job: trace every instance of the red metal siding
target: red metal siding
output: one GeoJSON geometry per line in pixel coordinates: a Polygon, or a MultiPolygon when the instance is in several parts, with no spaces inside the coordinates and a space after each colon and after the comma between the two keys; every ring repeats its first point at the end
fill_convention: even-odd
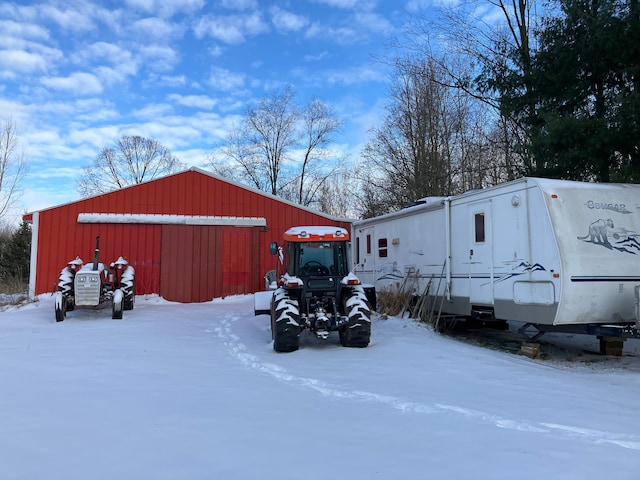
{"type": "MultiPolygon", "coordinates": [[[[275,260],[269,253],[269,242],[282,240],[282,235],[287,228],[297,225],[335,225],[350,228],[347,222],[338,222],[267,195],[235,185],[197,170],[184,172],[102,195],[41,211],[38,215],[38,243],[35,294],[54,291],[60,270],[77,254],[86,262],[91,261],[96,234],[101,236],[101,260],[108,264],[122,254],[135,266],[138,294],[162,292],[168,299],[179,286],[175,284],[169,290],[164,283],[169,273],[165,269],[166,264],[174,265],[190,258],[179,256],[187,253],[169,249],[173,254],[165,253],[165,226],[146,224],[78,224],[78,213],[102,213],[258,217],[266,218],[267,228],[193,227],[191,248],[195,252],[190,259],[200,271],[193,279],[188,289],[193,294],[175,293],[186,301],[196,301],[209,295],[202,292],[221,291],[220,295],[247,293],[263,288],[262,278],[267,270],[274,268],[275,260]],[[221,244],[210,236],[222,235],[221,244]],[[214,230],[222,228],[222,233],[211,234],[210,228],[214,230]],[[222,287],[215,286],[218,281],[222,283],[222,287]]],[[[176,230],[166,234],[175,242],[182,242],[180,231],[184,226],[175,225],[176,230]]]]}

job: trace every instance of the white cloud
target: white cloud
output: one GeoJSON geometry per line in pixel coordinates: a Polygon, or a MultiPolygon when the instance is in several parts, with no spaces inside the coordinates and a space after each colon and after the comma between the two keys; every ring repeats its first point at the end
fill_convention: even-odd
{"type": "Polygon", "coordinates": [[[67,136],[68,143],[78,145],[83,144],[92,146],[93,155],[85,155],[85,158],[91,159],[103,148],[110,145],[113,145],[122,134],[121,131],[121,126],[115,125],[109,125],[92,128],[80,127],[71,130],[67,136]]]}
{"type": "Polygon", "coordinates": [[[381,15],[373,12],[356,12],[355,17],[356,22],[365,29],[370,32],[373,32],[377,34],[387,35],[393,32],[394,29],[390,21],[381,15]]]}
{"type": "Polygon", "coordinates": [[[309,21],[306,17],[284,10],[274,5],[270,10],[271,18],[272,22],[278,31],[286,33],[298,31],[308,25],[309,21]]]}
{"type": "Polygon", "coordinates": [[[199,109],[204,109],[211,110],[217,104],[217,100],[214,99],[206,95],[189,95],[171,94],[167,96],[168,100],[177,104],[183,106],[199,109]]]}
{"type": "Polygon", "coordinates": [[[245,42],[247,36],[255,36],[269,31],[269,26],[263,21],[259,12],[254,12],[246,15],[213,16],[209,15],[201,18],[194,27],[194,33],[199,38],[208,36],[228,44],[237,44],[245,42]]]}
{"type": "Polygon", "coordinates": [[[32,39],[45,40],[49,38],[49,33],[43,26],[30,23],[21,23],[9,20],[0,20],[0,32],[3,32],[0,36],[3,40],[2,44],[6,46],[5,39],[12,37],[27,38],[32,39]]]}
{"type": "Polygon", "coordinates": [[[154,119],[159,117],[161,118],[173,113],[173,109],[171,105],[163,103],[152,103],[145,106],[132,112],[132,114],[136,117],[144,119],[154,119]]]}
{"type": "Polygon", "coordinates": [[[367,83],[378,83],[386,81],[387,74],[369,66],[353,66],[353,67],[341,70],[314,70],[312,75],[308,69],[298,68],[292,71],[294,76],[306,82],[317,86],[328,85],[333,85],[352,86],[367,83]]]}
{"type": "Polygon", "coordinates": [[[76,72],[66,77],[45,77],[41,79],[41,83],[45,86],[51,89],[63,91],[77,95],[89,95],[102,93],[103,89],[102,85],[98,78],[93,74],[82,72],[76,72]]]}
{"type": "Polygon", "coordinates": [[[315,0],[316,3],[324,4],[331,7],[344,8],[353,8],[358,2],[358,0],[315,0]]]}
{"type": "Polygon", "coordinates": [[[329,52],[326,50],[314,55],[310,54],[308,54],[304,56],[304,60],[308,62],[313,62],[322,60],[330,56],[329,52]]]}
{"type": "Polygon", "coordinates": [[[89,31],[95,28],[92,20],[93,16],[92,14],[94,6],[88,3],[82,2],[78,2],[78,8],[69,7],[62,9],[52,5],[42,4],[37,7],[37,12],[39,17],[53,21],[64,30],[70,32],[78,32],[89,31]]]}
{"type": "Polygon", "coordinates": [[[151,13],[164,18],[168,18],[179,13],[190,13],[199,10],[204,6],[205,2],[204,0],[126,0],[126,3],[130,8],[147,13],[151,13]]]}
{"type": "Polygon", "coordinates": [[[151,73],[148,78],[148,83],[157,86],[163,86],[175,88],[182,87],[187,84],[187,79],[185,75],[158,75],[154,73],[151,73]]]}
{"type": "Polygon", "coordinates": [[[215,89],[225,91],[231,91],[243,88],[245,84],[245,75],[243,74],[235,73],[223,68],[214,67],[211,71],[208,84],[215,89]]]}
{"type": "Polygon", "coordinates": [[[237,10],[242,10],[255,9],[259,6],[257,0],[220,0],[219,3],[221,7],[228,9],[237,10]]]}
{"type": "Polygon", "coordinates": [[[333,27],[314,22],[305,33],[305,37],[308,39],[314,39],[316,38],[326,40],[330,39],[339,44],[351,44],[356,42],[362,38],[362,37],[355,29],[347,27],[333,27]]]}
{"type": "Polygon", "coordinates": [[[0,77],[9,78],[16,78],[19,73],[32,73],[38,71],[44,71],[48,63],[41,55],[20,50],[0,50],[0,77]]]}
{"type": "Polygon", "coordinates": [[[169,22],[161,18],[155,17],[149,17],[133,22],[128,28],[129,31],[138,38],[141,38],[147,41],[153,40],[158,41],[169,42],[171,39],[179,37],[183,32],[183,28],[179,23],[169,22]]]}
{"type": "Polygon", "coordinates": [[[152,44],[141,47],[138,53],[142,59],[142,61],[150,70],[157,71],[171,71],[179,60],[179,56],[177,51],[170,47],[157,44],[152,44]]]}
{"type": "Polygon", "coordinates": [[[123,81],[129,76],[136,75],[138,68],[137,63],[133,58],[131,53],[114,44],[105,42],[96,42],[80,50],[73,59],[78,64],[96,64],[102,61],[112,64],[112,66],[98,65],[93,72],[98,76],[104,84],[115,84],[123,81]]]}

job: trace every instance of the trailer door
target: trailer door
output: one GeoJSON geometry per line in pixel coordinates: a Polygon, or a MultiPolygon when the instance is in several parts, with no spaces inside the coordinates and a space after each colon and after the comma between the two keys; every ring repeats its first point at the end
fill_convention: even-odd
{"type": "Polygon", "coordinates": [[[374,227],[365,227],[363,228],[358,228],[355,233],[355,237],[352,241],[353,255],[352,261],[354,262],[354,272],[363,283],[374,284],[375,282],[374,227]]]}
{"type": "Polygon", "coordinates": [[[493,305],[493,284],[494,280],[493,267],[492,205],[491,200],[487,200],[470,204],[468,208],[468,224],[471,228],[469,239],[470,243],[469,256],[470,301],[471,305],[493,305]]]}

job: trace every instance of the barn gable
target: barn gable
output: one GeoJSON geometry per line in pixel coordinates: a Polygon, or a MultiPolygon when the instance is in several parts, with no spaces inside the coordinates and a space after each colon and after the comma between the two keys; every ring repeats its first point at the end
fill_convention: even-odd
{"type": "Polygon", "coordinates": [[[92,259],[96,236],[100,236],[101,262],[109,263],[123,255],[136,269],[137,294],[157,293],[169,300],[184,302],[197,302],[228,295],[250,293],[262,289],[264,273],[274,267],[274,259],[269,253],[269,242],[280,241],[285,230],[293,225],[334,225],[348,227],[349,223],[227,180],[197,168],[192,168],[186,171],[115,191],[28,214],[24,217],[33,222],[30,292],[36,295],[56,290],[59,272],[69,260],[79,256],[86,262],[92,259]]]}

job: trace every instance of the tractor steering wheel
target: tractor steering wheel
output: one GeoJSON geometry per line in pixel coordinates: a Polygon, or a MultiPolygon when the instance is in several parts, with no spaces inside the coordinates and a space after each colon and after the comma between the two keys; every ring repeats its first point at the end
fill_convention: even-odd
{"type": "Polygon", "coordinates": [[[327,276],[330,274],[328,268],[321,264],[320,262],[311,260],[307,262],[303,265],[302,269],[310,274],[314,274],[318,276],[327,276]]]}

